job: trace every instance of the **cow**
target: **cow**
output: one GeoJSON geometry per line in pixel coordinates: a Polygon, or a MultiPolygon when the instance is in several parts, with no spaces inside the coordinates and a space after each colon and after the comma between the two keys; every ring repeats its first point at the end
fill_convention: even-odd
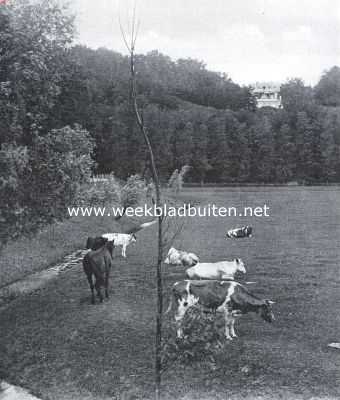
{"type": "Polygon", "coordinates": [[[126,258],[126,249],[129,244],[136,242],[137,239],[135,234],[131,233],[132,234],[122,233],[108,233],[101,235],[101,237],[110,241],[114,241],[116,247],[117,246],[122,246],[122,253],[121,253],[124,258],[126,258]]]}
{"type": "Polygon", "coordinates": [[[223,261],[211,263],[199,263],[192,267],[186,270],[186,274],[189,279],[203,279],[226,280],[233,280],[236,273],[239,272],[246,273],[246,269],[242,260],[237,258],[232,261],[223,261]]]}
{"type": "Polygon", "coordinates": [[[172,291],[172,297],[166,314],[171,310],[173,302],[177,303],[177,308],[175,314],[175,320],[178,338],[183,338],[182,321],[188,309],[194,306],[198,305],[202,307],[204,311],[216,313],[217,312],[224,314],[225,322],[225,336],[227,340],[231,340],[237,336],[234,329],[235,318],[251,312],[259,314],[265,321],[270,322],[275,320],[271,305],[275,302],[265,299],[261,299],[251,293],[242,285],[235,281],[203,280],[185,280],[174,283],[172,291]]]}
{"type": "Polygon", "coordinates": [[[114,240],[115,244],[115,246],[122,246],[122,255],[125,259],[126,257],[126,249],[129,244],[134,243],[137,241],[136,233],[141,230],[151,226],[155,224],[157,222],[157,218],[155,220],[148,222],[143,223],[139,225],[134,226],[124,233],[106,233],[101,235],[101,237],[110,241],[114,240]]]}
{"type": "Polygon", "coordinates": [[[97,250],[104,246],[105,244],[108,240],[107,238],[99,237],[88,237],[86,244],[86,249],[97,250]]]}
{"type": "Polygon", "coordinates": [[[83,268],[88,280],[90,286],[91,292],[91,300],[92,304],[95,304],[94,288],[96,289],[97,295],[102,303],[103,301],[103,296],[101,292],[101,287],[104,286],[105,288],[105,295],[107,299],[109,297],[108,290],[109,276],[110,270],[113,264],[113,257],[114,241],[106,241],[104,245],[97,250],[91,251],[86,254],[83,259],[83,268]],[[92,276],[96,277],[95,278],[95,283],[93,284],[92,276]]]}
{"type": "Polygon", "coordinates": [[[199,261],[199,257],[193,253],[189,253],[184,251],[177,250],[173,247],[171,247],[168,252],[166,259],[164,261],[165,264],[176,265],[184,266],[188,266],[190,267],[196,265],[199,261]]]}
{"type": "Polygon", "coordinates": [[[239,238],[252,237],[252,230],[253,230],[251,226],[242,226],[244,227],[232,229],[227,232],[226,236],[227,240],[229,238],[239,238]]]}

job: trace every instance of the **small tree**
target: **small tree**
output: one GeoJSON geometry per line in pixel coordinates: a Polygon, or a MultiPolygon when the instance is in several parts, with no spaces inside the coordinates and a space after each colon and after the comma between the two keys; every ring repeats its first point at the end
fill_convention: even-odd
{"type": "Polygon", "coordinates": [[[120,204],[123,208],[123,212],[122,215],[116,217],[116,219],[120,219],[125,213],[127,208],[135,206],[139,203],[142,196],[145,191],[145,183],[143,179],[138,175],[133,175],[128,178],[126,183],[121,190],[120,200],[120,204]]]}
{"type": "MultiPolygon", "coordinates": [[[[135,8],[134,8],[130,41],[127,40],[124,31],[120,24],[122,36],[130,57],[130,72],[131,84],[130,93],[133,110],[138,126],[143,137],[148,151],[150,162],[150,166],[155,192],[155,203],[156,207],[161,207],[161,190],[159,178],[154,155],[148,132],[143,122],[137,100],[137,82],[135,68],[135,47],[138,34],[138,30],[139,24],[136,24],[135,12],[135,8]]],[[[156,329],[155,358],[155,381],[156,385],[155,390],[155,396],[156,400],[160,399],[161,375],[162,364],[161,362],[162,340],[162,313],[163,309],[162,286],[162,272],[163,244],[162,225],[163,217],[161,214],[158,218],[158,251],[156,271],[157,297],[156,329]]]]}
{"type": "Polygon", "coordinates": [[[168,187],[172,189],[175,192],[176,196],[177,196],[181,189],[182,189],[183,185],[184,178],[191,166],[185,165],[181,168],[181,170],[179,173],[178,169],[175,169],[170,178],[168,183],[168,187]]]}

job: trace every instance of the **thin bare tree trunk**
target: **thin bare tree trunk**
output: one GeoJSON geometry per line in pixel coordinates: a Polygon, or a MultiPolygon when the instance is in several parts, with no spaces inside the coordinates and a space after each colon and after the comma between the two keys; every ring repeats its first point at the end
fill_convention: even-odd
{"type": "MultiPolygon", "coordinates": [[[[157,294],[156,332],[155,345],[155,396],[156,400],[159,400],[161,396],[161,384],[162,364],[161,359],[162,337],[162,323],[163,301],[162,274],[163,245],[162,232],[162,223],[163,217],[161,214],[158,218],[158,252],[156,272],[157,294]]],[[[160,184],[153,151],[148,134],[140,114],[137,102],[136,79],[135,71],[134,48],[134,44],[135,38],[132,38],[131,47],[129,47],[130,53],[131,94],[134,113],[139,127],[144,138],[149,153],[152,175],[155,186],[155,191],[156,197],[155,202],[157,207],[161,207],[161,195],[160,184]]]]}

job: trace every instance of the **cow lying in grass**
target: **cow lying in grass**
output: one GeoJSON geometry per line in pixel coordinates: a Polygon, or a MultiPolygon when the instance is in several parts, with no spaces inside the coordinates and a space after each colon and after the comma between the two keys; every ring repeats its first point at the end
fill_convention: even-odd
{"type": "Polygon", "coordinates": [[[110,270],[113,264],[113,256],[114,242],[106,240],[103,246],[96,250],[88,252],[84,257],[83,262],[83,268],[88,280],[90,286],[91,292],[91,300],[92,304],[95,304],[94,287],[101,302],[103,302],[103,296],[101,292],[101,287],[105,287],[105,295],[107,299],[109,296],[108,291],[108,287],[110,270]],[[93,285],[93,275],[95,279],[95,283],[93,285]]]}
{"type": "Polygon", "coordinates": [[[243,227],[229,230],[226,235],[227,238],[239,238],[252,237],[252,227],[248,226],[245,226],[243,227]]]}
{"type": "Polygon", "coordinates": [[[251,293],[242,285],[234,281],[203,280],[199,281],[184,280],[184,281],[176,282],[173,286],[171,302],[166,313],[170,312],[174,300],[177,306],[175,314],[175,320],[178,338],[183,338],[182,321],[188,309],[199,304],[206,312],[218,312],[223,313],[225,320],[225,337],[229,340],[237,336],[234,329],[235,318],[250,312],[254,312],[258,314],[267,322],[271,322],[275,319],[271,307],[272,301],[265,299],[261,299],[251,293]]]}
{"type": "Polygon", "coordinates": [[[166,264],[174,265],[179,266],[192,266],[196,265],[199,261],[199,260],[198,256],[193,253],[189,253],[184,251],[177,250],[173,247],[171,247],[164,262],[166,264]]]}
{"type": "Polygon", "coordinates": [[[243,261],[237,258],[232,261],[223,261],[212,263],[199,263],[192,267],[186,270],[186,274],[189,279],[204,279],[227,280],[233,280],[236,273],[239,272],[246,273],[246,270],[243,261]]]}

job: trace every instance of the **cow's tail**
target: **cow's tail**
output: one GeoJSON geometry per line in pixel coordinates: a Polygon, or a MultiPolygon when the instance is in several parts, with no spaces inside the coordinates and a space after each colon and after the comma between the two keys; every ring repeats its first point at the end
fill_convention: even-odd
{"type": "Polygon", "coordinates": [[[86,245],[86,249],[91,249],[93,245],[94,239],[92,237],[88,237],[87,240],[86,245]]]}
{"type": "Polygon", "coordinates": [[[171,296],[169,305],[167,309],[164,314],[165,315],[169,313],[171,311],[172,307],[173,300],[173,296],[171,296]]]}

